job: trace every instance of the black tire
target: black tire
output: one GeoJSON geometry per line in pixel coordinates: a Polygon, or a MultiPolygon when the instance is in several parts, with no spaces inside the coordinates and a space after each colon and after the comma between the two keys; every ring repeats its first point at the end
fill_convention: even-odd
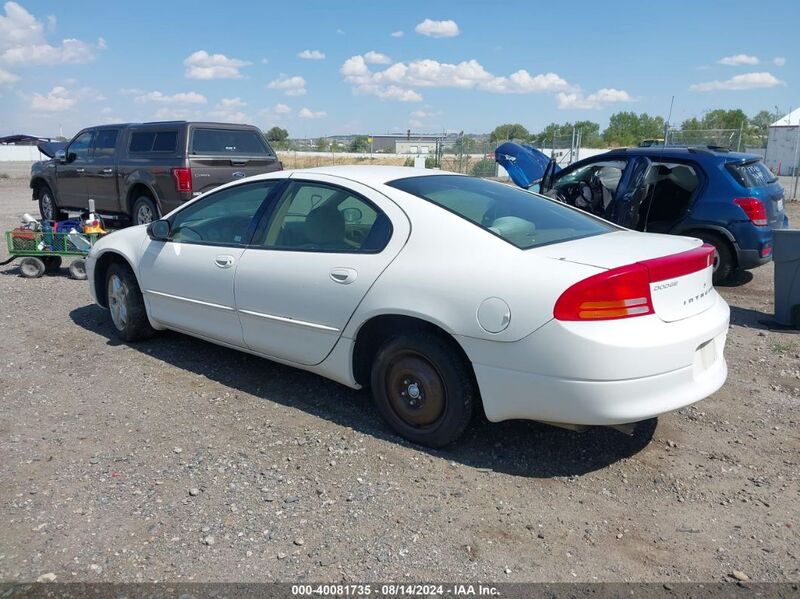
{"type": "Polygon", "coordinates": [[[56,203],[55,197],[48,185],[41,185],[37,191],[37,197],[40,214],[43,220],[57,221],[66,219],[69,215],[60,209],[56,203]]]}
{"type": "Polygon", "coordinates": [[[52,273],[58,271],[61,266],[62,262],[62,256],[46,256],[41,258],[44,263],[47,273],[52,273]]]}
{"type": "Polygon", "coordinates": [[[469,366],[449,341],[434,333],[420,331],[413,333],[396,335],[387,340],[378,351],[371,369],[371,386],[373,398],[381,415],[396,432],[412,442],[429,447],[442,447],[456,440],[469,424],[478,395],[469,366]]]}
{"type": "Polygon", "coordinates": [[[46,272],[46,264],[38,257],[23,257],[20,262],[20,271],[22,276],[26,278],[39,278],[46,272]]]}
{"type": "Polygon", "coordinates": [[[153,336],[155,331],[151,326],[147,316],[142,294],[135,276],[127,265],[116,263],[110,266],[107,272],[105,284],[106,298],[113,326],[119,338],[124,341],[131,342],[142,340],[153,336]]]}
{"type": "Polygon", "coordinates": [[[729,242],[720,235],[712,232],[704,231],[695,231],[690,234],[699,238],[706,243],[715,247],[715,258],[713,277],[713,284],[718,285],[723,284],[731,279],[737,265],[733,250],[729,242]]]}
{"type": "Polygon", "coordinates": [[[69,267],[68,267],[70,275],[73,279],[80,280],[86,280],[87,278],[86,267],[84,259],[79,258],[70,263],[69,267]]]}
{"type": "Polygon", "coordinates": [[[154,220],[158,220],[159,216],[158,210],[154,201],[150,196],[139,196],[133,203],[131,214],[131,223],[134,225],[148,224],[154,220]]]}

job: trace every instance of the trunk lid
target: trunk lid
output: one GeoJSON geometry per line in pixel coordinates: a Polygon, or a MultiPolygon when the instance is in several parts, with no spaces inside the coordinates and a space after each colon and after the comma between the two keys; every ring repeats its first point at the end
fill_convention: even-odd
{"type": "Polygon", "coordinates": [[[677,321],[699,314],[712,306],[715,300],[712,283],[713,265],[713,250],[705,249],[701,240],[671,235],[645,234],[632,231],[620,231],[612,233],[585,238],[528,250],[553,259],[582,264],[608,270],[636,263],[648,267],[653,310],[665,322],[677,321]]]}

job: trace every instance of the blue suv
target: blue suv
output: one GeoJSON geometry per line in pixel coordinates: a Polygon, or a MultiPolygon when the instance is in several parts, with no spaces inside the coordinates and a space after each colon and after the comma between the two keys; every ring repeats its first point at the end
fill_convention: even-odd
{"type": "Polygon", "coordinates": [[[657,146],[615,149],[574,163],[560,170],[554,161],[534,148],[509,142],[498,147],[494,155],[516,184],[528,189],[539,183],[538,191],[628,228],[641,231],[691,236],[699,238],[715,247],[714,284],[724,283],[738,269],[751,269],[769,262],[772,257],[772,230],[789,226],[784,211],[784,190],[759,156],[710,147],[657,146]]]}

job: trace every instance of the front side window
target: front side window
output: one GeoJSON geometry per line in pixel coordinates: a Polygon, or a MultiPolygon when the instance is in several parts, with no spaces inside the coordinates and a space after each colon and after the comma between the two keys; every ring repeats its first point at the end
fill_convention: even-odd
{"type": "Polygon", "coordinates": [[[473,177],[454,175],[435,175],[408,178],[392,181],[388,185],[431,202],[469,221],[521,249],[526,249],[600,234],[616,230],[612,225],[533,193],[508,185],[473,177]]]}
{"type": "Polygon", "coordinates": [[[251,225],[258,210],[279,180],[269,180],[240,185],[219,191],[187,206],[172,217],[170,239],[177,242],[213,245],[242,246],[247,243],[251,225]]]}
{"type": "Polygon", "coordinates": [[[379,252],[387,245],[392,229],[388,217],[366,200],[345,189],[318,183],[294,182],[289,186],[278,205],[264,238],[259,244],[272,249],[343,252],[379,252]]]}
{"type": "Polygon", "coordinates": [[[77,160],[87,160],[91,146],[94,133],[91,131],[87,131],[78,136],[69,146],[67,153],[70,162],[77,160]]]}
{"type": "Polygon", "coordinates": [[[104,130],[100,130],[95,138],[94,151],[94,158],[110,157],[114,155],[119,130],[115,129],[108,129],[104,130]]]}

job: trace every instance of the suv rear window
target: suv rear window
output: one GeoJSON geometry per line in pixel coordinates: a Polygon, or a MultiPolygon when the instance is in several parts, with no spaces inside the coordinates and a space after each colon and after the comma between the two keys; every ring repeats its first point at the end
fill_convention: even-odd
{"type": "Polygon", "coordinates": [[[777,178],[761,160],[757,160],[743,164],[738,164],[730,163],[727,165],[729,170],[741,185],[748,188],[754,188],[768,185],[777,181],[777,178]]]}
{"type": "Polygon", "coordinates": [[[241,130],[198,128],[193,131],[190,153],[198,155],[212,155],[216,156],[239,155],[274,155],[260,132],[253,130],[241,130]]]}
{"type": "Polygon", "coordinates": [[[151,152],[166,153],[175,153],[177,146],[177,131],[136,131],[132,133],[128,152],[135,153],[151,152]]]}
{"type": "Polygon", "coordinates": [[[468,176],[450,175],[431,175],[396,180],[386,184],[429,201],[469,221],[521,249],[526,249],[606,233],[617,229],[613,226],[580,211],[533,193],[509,185],[468,176]]]}

